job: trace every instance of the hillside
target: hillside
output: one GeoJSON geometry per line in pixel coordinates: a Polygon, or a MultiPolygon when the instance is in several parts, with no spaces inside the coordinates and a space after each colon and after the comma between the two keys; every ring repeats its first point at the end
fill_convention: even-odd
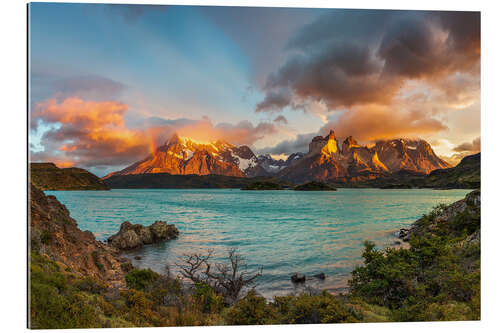
{"type": "Polygon", "coordinates": [[[476,189],[480,188],[481,178],[480,180],[481,168],[481,153],[464,157],[459,164],[454,167],[443,169],[437,169],[426,175],[404,171],[397,172],[380,178],[356,183],[354,186],[363,187],[377,187],[386,189],[397,188],[424,188],[447,189],[476,189]]]}
{"type": "Polygon", "coordinates": [[[30,181],[38,188],[42,190],[108,190],[109,188],[102,182],[100,178],[84,169],[78,168],[59,168],[53,163],[30,163],[30,181]]]}
{"type": "Polygon", "coordinates": [[[435,170],[428,175],[424,180],[424,187],[443,188],[480,188],[481,176],[481,154],[477,152],[477,154],[464,157],[458,165],[454,167],[440,170],[435,170]]]}

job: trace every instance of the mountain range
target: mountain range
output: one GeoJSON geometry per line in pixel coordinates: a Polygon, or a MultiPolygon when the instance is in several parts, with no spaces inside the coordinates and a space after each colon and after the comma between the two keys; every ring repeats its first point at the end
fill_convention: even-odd
{"type": "Polygon", "coordinates": [[[312,139],[307,153],[299,152],[289,155],[287,159],[275,159],[269,155],[256,156],[248,146],[237,146],[221,140],[202,142],[175,134],[154,152],[142,160],[132,164],[124,169],[105,176],[103,180],[115,176],[160,173],[167,173],[173,175],[218,175],[238,177],[276,177],[290,182],[301,183],[308,181],[343,182],[353,182],[378,178],[402,171],[428,175],[432,170],[448,168],[449,164],[438,157],[428,143],[423,140],[404,139],[382,140],[370,146],[361,145],[351,135],[340,144],[332,130],[327,136],[318,136],[312,139]]]}

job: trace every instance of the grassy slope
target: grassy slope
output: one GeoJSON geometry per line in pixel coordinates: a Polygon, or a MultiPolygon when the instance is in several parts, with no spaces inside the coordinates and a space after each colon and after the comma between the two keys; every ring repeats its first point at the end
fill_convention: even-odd
{"type": "MultiPolygon", "coordinates": [[[[446,169],[438,169],[433,171],[428,175],[420,174],[403,170],[385,177],[351,184],[346,184],[347,186],[358,187],[370,187],[391,189],[392,188],[425,188],[448,189],[474,189],[480,187],[480,153],[468,156],[463,158],[457,166],[446,169]]],[[[341,184],[336,184],[339,186],[346,186],[341,184]]]]}
{"type": "Polygon", "coordinates": [[[41,190],[108,190],[109,188],[95,175],[81,168],[59,168],[52,163],[30,163],[30,181],[41,190]]]}

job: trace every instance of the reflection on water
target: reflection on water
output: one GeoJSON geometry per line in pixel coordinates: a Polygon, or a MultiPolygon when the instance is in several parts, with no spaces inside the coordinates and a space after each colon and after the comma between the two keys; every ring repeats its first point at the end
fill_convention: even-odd
{"type": "Polygon", "coordinates": [[[327,277],[324,281],[312,280],[306,282],[313,287],[337,291],[345,289],[351,270],[361,263],[362,244],[364,240],[374,240],[379,247],[391,246],[395,239],[395,232],[401,227],[408,225],[439,203],[449,203],[463,198],[468,190],[389,190],[367,189],[340,189],[335,192],[253,191],[241,191],[237,189],[192,189],[188,190],[167,189],[161,190],[62,191],[46,192],[54,195],[67,206],[81,229],[92,231],[100,241],[117,232],[121,223],[126,220],[147,225],[157,220],[164,220],[177,226],[181,233],[177,240],[145,247],[126,254],[138,267],[149,267],[162,273],[167,265],[175,272],[174,264],[184,254],[214,249],[217,261],[227,254],[227,249],[234,247],[247,259],[250,270],[263,266],[263,275],[260,279],[257,290],[267,296],[282,295],[294,291],[289,275],[298,272],[311,276],[324,271],[327,277]],[[134,260],[134,256],[142,256],[142,261],[134,260]]]}

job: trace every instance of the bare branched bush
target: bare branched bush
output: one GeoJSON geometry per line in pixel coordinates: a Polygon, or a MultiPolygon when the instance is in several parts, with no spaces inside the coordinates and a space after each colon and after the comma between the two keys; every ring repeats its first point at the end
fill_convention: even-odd
{"type": "Polygon", "coordinates": [[[262,274],[262,267],[256,271],[252,272],[247,270],[247,266],[243,257],[236,253],[236,249],[233,248],[228,251],[227,263],[216,263],[212,264],[210,260],[213,254],[213,250],[209,250],[206,255],[198,254],[193,254],[185,255],[183,261],[175,265],[180,269],[181,275],[194,283],[203,283],[209,285],[215,292],[224,296],[226,303],[231,304],[235,302],[244,288],[250,288],[255,287],[256,281],[262,274]]]}

